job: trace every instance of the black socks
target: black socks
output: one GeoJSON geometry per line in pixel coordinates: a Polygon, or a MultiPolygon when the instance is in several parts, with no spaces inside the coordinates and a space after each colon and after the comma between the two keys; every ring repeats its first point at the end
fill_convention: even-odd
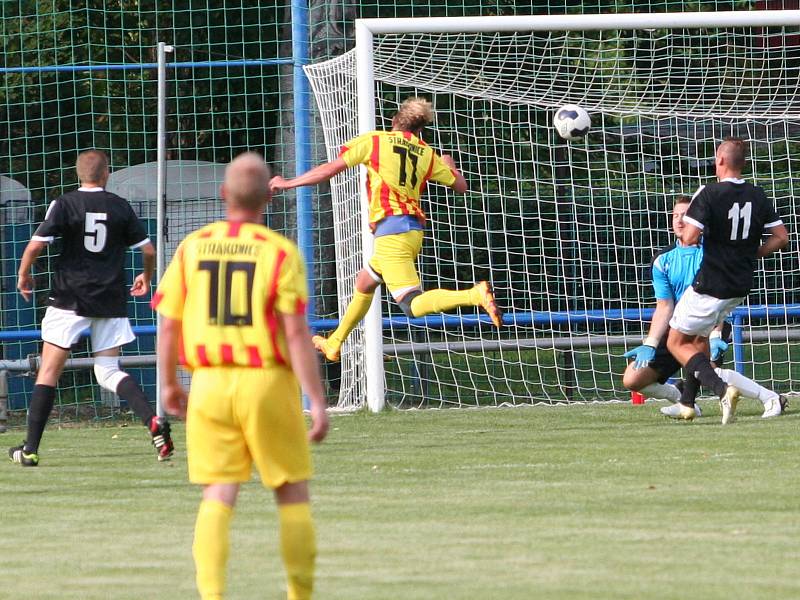
{"type": "Polygon", "coordinates": [[[156,415],[147,398],[141,389],[132,377],[128,375],[117,386],[116,392],[119,397],[127,402],[129,406],[136,416],[140,418],[145,426],[149,427],[151,419],[156,415]]]}
{"type": "Polygon", "coordinates": [[[37,453],[40,442],[48,419],[53,407],[55,398],[56,391],[55,387],[46,385],[36,384],[34,387],[28,412],[28,417],[27,421],[28,427],[27,436],[24,449],[26,453],[37,453]]]}
{"type": "MultiPolygon", "coordinates": [[[[692,375],[696,374],[697,379],[705,386],[710,389],[721,398],[725,393],[728,385],[716,374],[708,356],[702,353],[698,352],[690,358],[685,367],[687,374],[692,375]]],[[[682,396],[682,403],[684,397],[682,396]]]]}

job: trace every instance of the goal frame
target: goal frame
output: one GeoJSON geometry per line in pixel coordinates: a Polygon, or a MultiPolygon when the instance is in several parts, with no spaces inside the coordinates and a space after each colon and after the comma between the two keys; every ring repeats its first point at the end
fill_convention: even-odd
{"type": "MultiPolygon", "coordinates": [[[[375,82],[373,70],[373,42],[375,35],[407,33],[465,33],[498,32],[633,30],[692,28],[767,27],[800,26],[800,10],[759,10],[751,11],[603,14],[454,17],[359,19],[355,21],[356,79],[359,134],[376,129],[375,82]]],[[[379,412],[385,407],[383,356],[381,295],[376,293],[364,321],[364,351],[367,404],[370,411],[379,412]]],[[[366,169],[362,166],[360,170],[360,201],[362,213],[362,248],[364,263],[373,254],[374,238],[368,222],[368,200],[366,192],[366,169]]]]}

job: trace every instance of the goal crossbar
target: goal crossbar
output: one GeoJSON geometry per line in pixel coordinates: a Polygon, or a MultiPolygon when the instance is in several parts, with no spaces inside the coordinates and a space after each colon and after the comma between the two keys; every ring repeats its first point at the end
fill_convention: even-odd
{"type": "Polygon", "coordinates": [[[413,33],[509,32],[520,31],[585,31],[690,28],[715,28],[744,26],[753,27],[775,27],[800,25],[800,10],[777,10],[698,12],[556,15],[490,16],[482,17],[441,17],[419,18],[361,19],[356,21],[356,32],[361,29],[370,34],[413,33]]]}

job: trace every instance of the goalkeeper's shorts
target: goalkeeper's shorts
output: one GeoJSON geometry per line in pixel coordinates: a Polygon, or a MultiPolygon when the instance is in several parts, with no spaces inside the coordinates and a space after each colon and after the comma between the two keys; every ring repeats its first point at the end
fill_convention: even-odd
{"type": "Polygon", "coordinates": [[[421,249],[424,233],[420,230],[412,230],[403,233],[380,236],[375,238],[375,244],[374,253],[368,263],[369,269],[376,275],[380,277],[395,300],[404,296],[407,292],[422,288],[416,268],[416,259],[421,249]]]}
{"type": "Polygon", "coordinates": [[[250,480],[254,463],[266,488],[276,488],[286,483],[308,480],[312,474],[311,459],[298,382],[291,370],[283,365],[268,368],[226,367],[197,368],[193,371],[186,426],[189,480],[193,483],[202,484],[246,482],[250,480]]]}

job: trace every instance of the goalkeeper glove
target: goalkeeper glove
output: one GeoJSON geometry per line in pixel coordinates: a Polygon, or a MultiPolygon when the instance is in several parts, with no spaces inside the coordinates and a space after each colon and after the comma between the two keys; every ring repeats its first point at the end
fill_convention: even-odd
{"type": "Polygon", "coordinates": [[[721,358],[730,345],[722,339],[719,332],[712,332],[710,339],[710,353],[712,361],[716,361],[721,358]]]}
{"type": "Polygon", "coordinates": [[[626,358],[634,358],[634,369],[639,369],[648,366],[649,362],[655,358],[656,349],[653,345],[644,344],[627,352],[623,356],[626,358]]]}

